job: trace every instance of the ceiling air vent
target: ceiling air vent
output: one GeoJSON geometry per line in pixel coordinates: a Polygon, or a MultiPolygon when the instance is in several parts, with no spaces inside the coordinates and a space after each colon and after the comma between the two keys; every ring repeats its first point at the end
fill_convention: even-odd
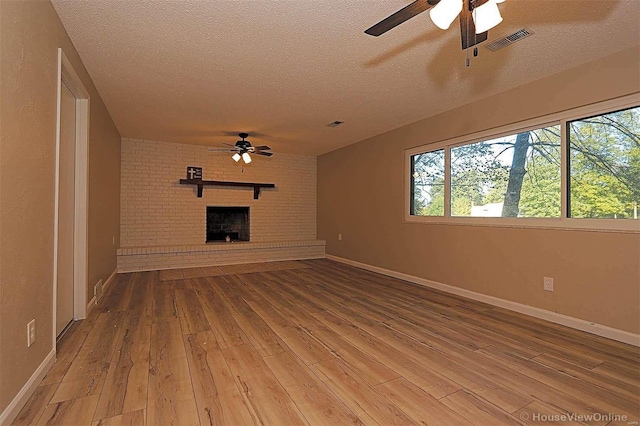
{"type": "Polygon", "coordinates": [[[528,28],[524,28],[519,30],[514,33],[492,42],[485,46],[490,50],[495,51],[503,48],[507,46],[523,39],[529,36],[534,34],[534,32],[528,28]]]}
{"type": "Polygon", "coordinates": [[[329,127],[333,128],[338,126],[344,123],[345,122],[339,121],[335,121],[326,125],[329,127]]]}

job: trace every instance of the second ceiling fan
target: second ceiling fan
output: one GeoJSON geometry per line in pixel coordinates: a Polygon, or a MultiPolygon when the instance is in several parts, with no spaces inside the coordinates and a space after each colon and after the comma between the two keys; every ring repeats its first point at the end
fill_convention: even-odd
{"type": "Polygon", "coordinates": [[[237,162],[241,159],[247,164],[252,161],[251,154],[266,156],[272,156],[274,153],[268,152],[271,148],[265,145],[259,146],[253,146],[250,142],[245,139],[249,137],[249,133],[239,133],[240,140],[239,140],[233,145],[225,143],[223,144],[232,148],[230,149],[210,148],[209,151],[227,151],[236,152],[232,155],[232,159],[237,162]]]}
{"type": "Polygon", "coordinates": [[[414,2],[367,29],[364,33],[375,36],[379,36],[421,13],[430,9],[430,16],[435,25],[444,30],[448,28],[459,14],[462,49],[467,49],[477,44],[487,40],[488,30],[499,24],[502,20],[497,4],[505,0],[415,0],[414,2]]]}

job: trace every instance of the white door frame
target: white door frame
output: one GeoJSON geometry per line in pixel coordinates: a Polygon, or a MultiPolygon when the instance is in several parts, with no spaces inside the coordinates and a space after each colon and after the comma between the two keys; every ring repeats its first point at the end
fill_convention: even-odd
{"type": "Polygon", "coordinates": [[[89,112],[90,98],[89,93],[70,63],[61,48],[58,48],[57,106],[56,129],[55,190],[54,215],[54,245],[53,268],[53,347],[56,348],[57,286],[57,269],[59,237],[58,221],[59,209],[60,150],[61,85],[64,82],[76,99],[75,186],[74,255],[74,287],[73,291],[74,303],[74,319],[86,319],[87,307],[88,257],[88,151],[89,137],[89,112]]]}

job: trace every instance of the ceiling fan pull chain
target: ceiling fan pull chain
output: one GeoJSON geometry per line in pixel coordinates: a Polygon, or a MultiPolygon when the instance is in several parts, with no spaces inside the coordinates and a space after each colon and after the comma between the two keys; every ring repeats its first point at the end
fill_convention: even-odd
{"type": "MultiPolygon", "coordinates": [[[[477,34],[475,30],[475,22],[474,25],[474,32],[473,30],[474,44],[473,57],[477,57],[478,56],[477,39],[477,34]]],[[[474,9],[476,5],[474,3],[474,9]]]]}
{"type": "MultiPolygon", "coordinates": [[[[470,67],[470,61],[469,52],[469,48],[465,49],[466,55],[466,67],[470,67]]],[[[466,20],[466,35],[468,38],[469,32],[469,20],[466,20]]],[[[468,0],[468,6],[471,11],[472,9],[472,1],[474,0],[468,0]]]]}

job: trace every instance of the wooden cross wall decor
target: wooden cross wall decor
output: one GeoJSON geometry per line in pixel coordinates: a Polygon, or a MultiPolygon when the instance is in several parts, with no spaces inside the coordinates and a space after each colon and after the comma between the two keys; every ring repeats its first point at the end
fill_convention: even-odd
{"type": "Polygon", "coordinates": [[[202,167],[187,166],[187,174],[186,178],[189,180],[200,179],[202,179],[202,167]]]}

